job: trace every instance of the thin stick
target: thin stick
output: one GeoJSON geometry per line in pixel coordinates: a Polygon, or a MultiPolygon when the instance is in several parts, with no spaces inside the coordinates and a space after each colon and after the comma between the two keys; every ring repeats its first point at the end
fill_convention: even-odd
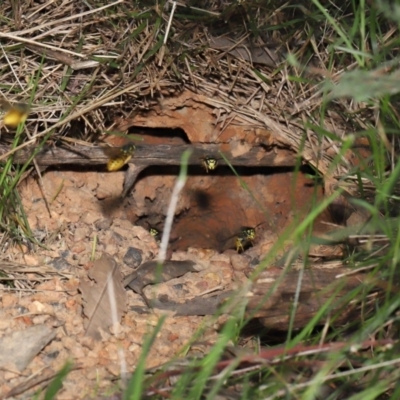
{"type": "Polygon", "coordinates": [[[38,47],[42,47],[50,49],[56,51],[62,52],[82,58],[86,58],[88,56],[78,53],[76,53],[72,51],[64,49],[60,47],[56,47],[39,42],[29,39],[27,39],[10,34],[6,33],[0,32],[0,37],[6,38],[20,42],[26,43],[37,46],[38,47]]]}
{"type": "MultiPolygon", "coordinates": [[[[114,271],[110,271],[107,283],[107,289],[110,306],[112,323],[114,327],[117,327],[119,323],[118,316],[115,291],[114,286],[113,275],[112,277],[114,271]]],[[[122,382],[126,385],[127,380],[128,376],[126,359],[124,351],[121,345],[117,346],[118,350],[118,355],[120,362],[120,370],[122,382]]]]}
{"type": "Polygon", "coordinates": [[[159,254],[158,258],[161,264],[165,261],[167,249],[168,244],[172,225],[179,196],[181,191],[185,185],[187,178],[187,173],[188,161],[192,152],[190,149],[185,151],[182,155],[181,160],[181,167],[180,172],[172,193],[170,202],[168,208],[165,225],[163,231],[160,248],[159,254]]]}
{"type": "Polygon", "coordinates": [[[169,33],[173,18],[176,7],[176,1],[173,1],[172,4],[172,8],[168,23],[164,38],[163,42],[163,46],[161,50],[160,58],[158,64],[158,66],[161,66],[162,64],[163,59],[165,51],[165,46],[168,39],[169,33]]]}
{"type": "Polygon", "coordinates": [[[163,44],[165,45],[168,39],[169,33],[173,18],[176,7],[176,1],[173,1],[172,4],[172,8],[170,16],[167,27],[165,35],[163,44]]]}
{"type": "Polygon", "coordinates": [[[23,87],[11,63],[10,62],[6,52],[5,53],[4,48],[0,42],[0,46],[3,54],[14,76],[16,80],[21,88],[22,90],[23,88],[23,87]]]}

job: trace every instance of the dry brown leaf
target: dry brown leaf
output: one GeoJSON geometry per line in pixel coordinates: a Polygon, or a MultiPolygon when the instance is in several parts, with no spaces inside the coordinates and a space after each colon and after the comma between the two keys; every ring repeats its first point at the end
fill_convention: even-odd
{"type": "Polygon", "coordinates": [[[274,67],[278,64],[281,57],[279,55],[272,47],[266,46],[257,46],[253,44],[248,40],[244,40],[237,46],[237,39],[226,37],[228,36],[221,36],[219,37],[211,37],[210,44],[211,48],[222,50],[230,54],[239,59],[243,59],[252,63],[256,63],[274,67]]]}
{"type": "Polygon", "coordinates": [[[96,339],[101,339],[99,328],[106,329],[116,322],[120,322],[122,316],[126,309],[126,293],[122,283],[122,276],[117,264],[114,259],[105,253],[103,253],[102,257],[98,260],[94,262],[94,266],[88,273],[89,281],[81,281],[79,288],[82,294],[84,308],[83,312],[88,319],[85,325],[86,335],[91,336],[96,339]]]}

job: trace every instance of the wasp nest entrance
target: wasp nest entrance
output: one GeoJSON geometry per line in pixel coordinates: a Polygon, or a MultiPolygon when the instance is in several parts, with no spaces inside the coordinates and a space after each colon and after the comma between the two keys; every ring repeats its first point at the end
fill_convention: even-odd
{"type": "MultiPolygon", "coordinates": [[[[175,250],[185,250],[190,247],[216,250],[222,252],[231,249],[241,253],[255,246],[262,252],[263,242],[271,243],[271,234],[278,235],[296,218],[301,220],[323,196],[322,186],[317,184],[315,179],[311,179],[304,168],[299,171],[289,168],[234,168],[238,176],[227,166],[220,166],[215,159],[206,159],[197,166],[189,166],[186,186],[181,193],[176,212],[170,240],[170,249],[175,250]]],[[[159,238],[163,229],[165,218],[170,200],[173,186],[179,172],[179,167],[154,167],[148,168],[140,175],[128,200],[131,221],[150,230],[159,238]]],[[[317,222],[316,228],[324,231],[324,225],[317,222]]],[[[331,220],[327,214],[318,220],[331,220]]]]}

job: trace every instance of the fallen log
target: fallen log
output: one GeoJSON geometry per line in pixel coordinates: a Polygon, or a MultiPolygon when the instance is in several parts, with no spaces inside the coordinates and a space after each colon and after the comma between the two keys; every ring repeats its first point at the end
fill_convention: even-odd
{"type": "MultiPolygon", "coordinates": [[[[141,171],[149,166],[167,166],[180,165],[182,153],[187,150],[193,151],[189,160],[189,165],[202,165],[205,158],[215,158],[219,165],[226,165],[225,157],[232,166],[259,167],[295,167],[298,158],[295,153],[287,149],[269,148],[263,145],[254,146],[244,153],[237,155],[237,150],[232,149],[229,144],[217,145],[213,144],[167,145],[154,145],[137,144],[132,158],[128,162],[129,166],[125,179],[122,197],[126,196],[134,184],[141,171]]],[[[90,167],[107,164],[110,157],[105,151],[111,149],[116,155],[121,148],[115,147],[89,146],[76,144],[70,147],[64,144],[60,146],[46,146],[35,154],[35,162],[40,167],[45,167],[67,165],[77,165],[90,167]]],[[[23,147],[13,153],[13,164],[24,164],[29,161],[36,150],[35,147],[23,147]]],[[[10,148],[0,144],[0,160],[10,153],[10,148]]]]}
{"type": "MultiPolygon", "coordinates": [[[[254,146],[248,151],[240,155],[235,155],[228,145],[203,144],[189,145],[153,145],[137,144],[133,157],[129,162],[139,167],[168,165],[180,165],[182,152],[191,148],[192,152],[188,165],[201,165],[204,158],[211,157],[218,159],[220,165],[226,164],[220,153],[225,156],[230,163],[235,166],[258,167],[295,167],[298,158],[295,153],[287,149],[267,148],[261,145],[254,146]]],[[[103,146],[87,146],[81,145],[63,146],[46,146],[36,154],[35,160],[38,165],[43,167],[65,165],[75,165],[90,166],[106,164],[109,158],[103,146]]],[[[13,155],[13,164],[23,164],[27,162],[35,151],[35,147],[26,147],[16,151],[13,155]]],[[[0,158],[12,150],[8,146],[0,145],[0,158]]],[[[113,148],[117,153],[118,148],[113,148]]]]}

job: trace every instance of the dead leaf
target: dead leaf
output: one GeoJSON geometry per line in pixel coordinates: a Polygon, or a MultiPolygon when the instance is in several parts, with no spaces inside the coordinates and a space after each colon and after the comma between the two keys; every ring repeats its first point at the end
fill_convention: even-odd
{"type": "Polygon", "coordinates": [[[211,48],[222,50],[227,52],[237,58],[245,60],[254,63],[266,65],[274,68],[280,60],[280,55],[273,49],[267,46],[260,46],[252,44],[248,39],[244,40],[238,45],[236,45],[237,39],[230,38],[226,36],[222,36],[218,37],[211,37],[210,44],[211,48]]]}
{"type": "Polygon", "coordinates": [[[98,260],[94,262],[93,268],[88,272],[88,276],[91,281],[81,281],[79,289],[82,294],[84,307],[83,312],[88,319],[85,325],[86,330],[85,334],[98,340],[101,338],[99,328],[106,329],[111,326],[114,322],[120,322],[122,316],[126,309],[126,293],[122,283],[122,276],[117,264],[113,258],[105,253],[103,253],[102,257],[98,260]]]}

